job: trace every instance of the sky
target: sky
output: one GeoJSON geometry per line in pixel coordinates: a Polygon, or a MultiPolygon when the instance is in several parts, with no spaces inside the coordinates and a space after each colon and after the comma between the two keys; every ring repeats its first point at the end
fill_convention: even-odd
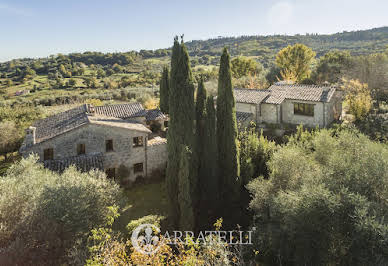
{"type": "Polygon", "coordinates": [[[117,52],[133,50],[166,48],[172,45],[174,36],[184,34],[185,41],[211,38],[222,36],[261,35],[282,34],[329,33],[367,29],[384,26],[388,26],[388,0],[194,0],[190,1],[182,0],[69,0],[0,0],[0,62],[16,58],[31,57],[46,57],[52,54],[90,51],[117,52]]]}

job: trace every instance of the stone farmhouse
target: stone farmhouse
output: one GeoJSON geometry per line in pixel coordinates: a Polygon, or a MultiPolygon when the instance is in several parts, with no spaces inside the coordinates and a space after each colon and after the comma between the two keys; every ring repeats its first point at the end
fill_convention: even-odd
{"type": "Polygon", "coordinates": [[[236,101],[236,111],[237,121],[240,126],[247,126],[252,120],[258,125],[272,124],[279,125],[297,125],[302,124],[308,127],[325,127],[331,124],[335,120],[339,119],[342,111],[342,93],[333,87],[310,85],[291,84],[279,82],[266,89],[262,90],[250,89],[235,89],[234,93],[236,101]]]}
{"type": "Polygon", "coordinates": [[[158,136],[150,130],[150,125],[159,124],[159,128],[163,128],[167,118],[160,110],[145,110],[140,103],[124,104],[101,106],[83,105],[38,121],[34,125],[27,129],[26,136],[19,153],[25,157],[32,153],[37,154],[46,168],[60,172],[72,164],[82,171],[88,171],[92,169],[104,170],[109,178],[115,179],[121,177],[120,181],[135,181],[138,176],[149,177],[158,172],[163,171],[166,166],[167,154],[166,139],[158,136]]]}

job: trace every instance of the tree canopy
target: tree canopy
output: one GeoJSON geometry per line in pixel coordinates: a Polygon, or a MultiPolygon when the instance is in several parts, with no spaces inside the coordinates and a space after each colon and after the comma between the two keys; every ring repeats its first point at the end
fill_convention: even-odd
{"type": "Polygon", "coordinates": [[[262,66],[256,61],[254,59],[243,56],[240,56],[233,58],[231,62],[231,70],[234,78],[239,78],[250,75],[253,76],[259,74],[262,70],[262,66]]]}
{"type": "Polygon", "coordinates": [[[293,81],[300,82],[310,77],[311,71],[311,65],[316,54],[313,50],[305,45],[301,44],[296,44],[290,47],[290,45],[280,50],[276,57],[276,64],[281,70],[281,76],[285,79],[292,79],[293,81]]]}
{"type": "Polygon", "coordinates": [[[342,75],[344,75],[351,67],[353,63],[352,57],[348,51],[331,50],[322,57],[320,58],[316,69],[313,73],[313,78],[317,83],[321,83],[325,82],[334,83],[338,82],[342,75]]]}
{"type": "Polygon", "coordinates": [[[384,265],[388,263],[388,224],[384,217],[388,211],[388,149],[384,144],[376,143],[355,131],[342,130],[336,131],[322,130],[318,132],[301,134],[297,137],[291,138],[289,144],[277,150],[268,163],[270,172],[269,179],[258,178],[251,182],[248,187],[253,196],[250,206],[255,211],[255,227],[260,228],[254,238],[255,248],[261,251],[261,258],[277,264],[298,265],[384,265]]]}
{"type": "Polygon", "coordinates": [[[31,157],[14,164],[0,180],[0,242],[7,247],[6,254],[11,264],[28,264],[32,261],[36,264],[47,265],[62,264],[58,262],[69,264],[72,260],[71,250],[77,246],[78,254],[72,254],[77,257],[86,252],[86,241],[90,230],[106,223],[106,217],[110,212],[109,207],[118,207],[121,199],[121,191],[118,185],[106,178],[104,173],[97,171],[82,174],[71,167],[61,174],[55,173],[43,168],[42,164],[37,163],[37,158],[31,157]]]}

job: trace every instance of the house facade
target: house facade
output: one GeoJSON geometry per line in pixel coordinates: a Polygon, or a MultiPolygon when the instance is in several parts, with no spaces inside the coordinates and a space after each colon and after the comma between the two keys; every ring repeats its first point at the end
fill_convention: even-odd
{"type": "Polygon", "coordinates": [[[334,87],[280,83],[277,83],[265,90],[245,89],[235,89],[234,92],[236,100],[236,110],[237,120],[240,126],[248,126],[251,120],[258,124],[286,124],[297,125],[302,124],[308,127],[327,127],[335,120],[339,119],[342,111],[342,102],[341,93],[334,87]]]}
{"type": "Polygon", "coordinates": [[[163,171],[166,166],[167,151],[166,146],[166,139],[158,137],[152,137],[151,131],[146,125],[148,111],[143,109],[140,103],[94,107],[90,105],[83,105],[36,122],[33,126],[27,129],[26,136],[20,151],[24,158],[30,154],[37,154],[45,167],[55,171],[62,171],[72,164],[82,171],[88,171],[92,169],[104,170],[109,178],[118,178],[122,180],[135,181],[138,176],[149,177],[156,171],[163,171]]]}

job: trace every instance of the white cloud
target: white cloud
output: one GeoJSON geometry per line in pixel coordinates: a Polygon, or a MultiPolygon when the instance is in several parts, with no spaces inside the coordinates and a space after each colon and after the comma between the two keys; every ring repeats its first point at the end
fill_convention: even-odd
{"type": "Polygon", "coordinates": [[[293,16],[294,10],[294,6],[289,2],[278,2],[273,5],[269,10],[267,18],[269,24],[275,27],[284,26],[289,24],[293,16]]]}

